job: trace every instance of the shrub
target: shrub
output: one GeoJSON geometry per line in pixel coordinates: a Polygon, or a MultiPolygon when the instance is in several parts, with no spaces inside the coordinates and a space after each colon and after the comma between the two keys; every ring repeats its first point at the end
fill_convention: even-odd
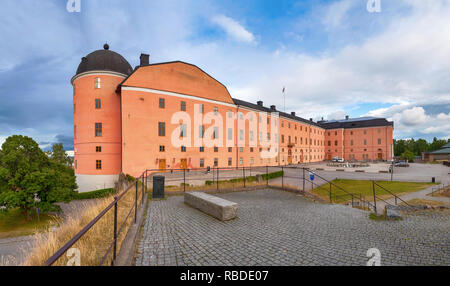
{"type": "Polygon", "coordinates": [[[84,200],[102,198],[107,197],[113,194],[115,194],[115,189],[111,188],[106,188],[108,189],[103,189],[90,192],[80,193],[78,193],[74,194],[73,199],[76,200],[84,200]]]}
{"type": "Polygon", "coordinates": [[[267,174],[263,174],[262,176],[263,180],[272,179],[280,177],[282,177],[284,173],[283,171],[277,171],[279,172],[275,172],[267,174]]]}

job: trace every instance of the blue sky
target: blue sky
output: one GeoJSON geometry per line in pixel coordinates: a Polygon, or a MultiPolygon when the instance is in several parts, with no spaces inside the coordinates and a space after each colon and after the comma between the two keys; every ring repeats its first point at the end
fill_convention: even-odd
{"type": "Polygon", "coordinates": [[[342,118],[347,114],[352,117],[367,116],[385,117],[395,121],[395,138],[449,138],[450,127],[450,3],[446,0],[381,0],[381,13],[369,13],[366,8],[367,0],[303,1],[267,1],[257,0],[235,1],[170,1],[81,0],[81,13],[69,13],[66,9],[67,0],[30,1],[26,0],[3,0],[0,12],[0,143],[7,137],[14,134],[23,134],[33,137],[44,148],[55,142],[62,142],[68,150],[73,147],[72,92],[70,81],[82,57],[108,43],[114,51],[119,52],[134,66],[138,65],[140,52],[150,53],[150,62],[181,60],[196,64],[227,86],[232,96],[254,102],[262,99],[266,105],[274,105],[283,110],[282,87],[286,86],[286,111],[295,111],[304,118],[342,118]]]}

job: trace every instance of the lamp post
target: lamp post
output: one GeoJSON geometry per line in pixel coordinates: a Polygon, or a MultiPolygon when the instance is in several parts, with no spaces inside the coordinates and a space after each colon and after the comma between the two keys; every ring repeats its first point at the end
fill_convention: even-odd
{"type": "MultiPolygon", "coordinates": [[[[35,204],[39,204],[37,203],[41,202],[41,200],[35,192],[34,196],[34,200],[35,204]]],[[[40,208],[36,207],[37,216],[38,220],[38,224],[40,222],[39,209],[40,208]]]]}

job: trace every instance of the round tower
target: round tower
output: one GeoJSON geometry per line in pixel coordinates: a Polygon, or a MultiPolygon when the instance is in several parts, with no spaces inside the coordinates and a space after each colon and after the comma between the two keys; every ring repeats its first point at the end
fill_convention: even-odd
{"type": "Polygon", "coordinates": [[[71,81],[73,89],[74,148],[75,150],[74,167],[80,193],[113,187],[121,171],[121,104],[120,95],[116,92],[118,86],[132,71],[130,64],[119,54],[109,50],[109,46],[105,44],[103,50],[97,50],[82,58],[75,75],[71,81]]]}

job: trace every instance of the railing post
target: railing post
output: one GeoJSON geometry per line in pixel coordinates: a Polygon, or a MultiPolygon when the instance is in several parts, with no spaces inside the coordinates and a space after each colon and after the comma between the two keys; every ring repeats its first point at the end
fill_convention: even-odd
{"type": "Polygon", "coordinates": [[[282,172],[282,189],[284,189],[284,170],[283,166],[281,166],[282,172]]]}
{"type": "Polygon", "coordinates": [[[135,215],[134,222],[136,225],[137,221],[137,208],[138,192],[138,180],[136,180],[136,186],[135,190],[136,188],[135,195],[135,215]]]}
{"type": "Polygon", "coordinates": [[[331,182],[329,183],[330,187],[329,193],[330,203],[332,203],[332,186],[331,182]]]}
{"type": "Polygon", "coordinates": [[[269,179],[268,176],[268,167],[266,164],[266,185],[268,186],[269,179]]]}
{"type": "Polygon", "coordinates": [[[246,180],[245,171],[245,167],[243,167],[243,176],[244,184],[244,188],[246,188],[246,180]]]}
{"type": "Polygon", "coordinates": [[[353,194],[351,195],[352,201],[352,209],[354,206],[354,195],[353,194]]]}
{"type": "Polygon", "coordinates": [[[183,190],[185,193],[186,181],[186,170],[184,167],[183,172],[183,190]]]}
{"type": "Polygon", "coordinates": [[[112,264],[114,265],[116,259],[117,249],[117,216],[118,210],[117,197],[114,197],[115,202],[114,207],[114,238],[113,255],[113,259],[112,264]]]}
{"type": "Polygon", "coordinates": [[[374,208],[374,211],[377,216],[376,198],[375,191],[375,185],[374,181],[372,181],[373,191],[374,208]]]}
{"type": "Polygon", "coordinates": [[[397,205],[397,196],[395,196],[395,205],[397,205]]]}
{"type": "Polygon", "coordinates": [[[147,170],[145,170],[145,192],[142,193],[141,206],[144,202],[144,197],[146,191],[147,193],[148,187],[148,179],[147,170]]]}
{"type": "Polygon", "coordinates": [[[303,168],[303,190],[305,193],[305,169],[303,166],[302,170],[303,168]]]}
{"type": "Polygon", "coordinates": [[[217,166],[217,172],[216,185],[216,189],[219,190],[219,169],[217,166]]]}

